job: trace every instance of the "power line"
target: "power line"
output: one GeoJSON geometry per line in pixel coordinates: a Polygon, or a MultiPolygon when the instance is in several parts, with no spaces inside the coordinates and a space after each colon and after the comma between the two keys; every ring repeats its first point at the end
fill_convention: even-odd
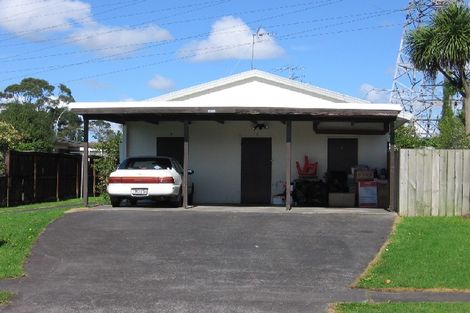
{"type": "MultiPolygon", "coordinates": [[[[312,4],[316,5],[298,10],[291,11],[276,15],[262,18],[250,21],[245,24],[255,23],[294,14],[321,7],[338,3],[345,0],[324,0],[322,1],[310,1],[305,3],[312,4]]],[[[27,52],[28,56],[32,53],[39,52],[51,49],[62,45],[60,44],[58,45],[54,45],[47,47],[27,52]]],[[[10,61],[15,60],[16,57],[26,54],[27,53],[21,53],[13,56],[5,57],[0,59],[0,61],[10,61]]],[[[185,40],[190,39],[194,39],[205,36],[210,33],[205,33],[195,36],[191,36],[185,37],[185,40]]],[[[285,5],[278,8],[284,8],[294,7],[298,6],[298,3],[293,5],[285,5]]],[[[111,31],[101,32],[101,34],[105,34],[114,32],[117,30],[109,30],[111,31]]],[[[151,45],[151,46],[155,46],[163,44],[168,44],[168,42],[164,42],[151,45]]],[[[78,39],[74,40],[70,40],[67,42],[71,43],[81,41],[78,39]]],[[[147,49],[147,47],[143,47],[135,50],[147,49]]],[[[89,39],[89,36],[82,39],[82,40],[89,39]]],[[[96,36],[100,34],[100,32],[96,33],[98,34],[93,34],[96,36]]],[[[178,40],[174,40],[170,43],[177,41],[178,40]]]]}
{"type": "MultiPolygon", "coordinates": [[[[315,23],[334,20],[338,20],[355,17],[363,17],[366,19],[378,17],[395,13],[402,12],[402,9],[395,9],[393,10],[387,10],[367,12],[362,13],[339,16],[327,17],[319,19],[315,19],[278,24],[268,25],[265,27],[270,29],[291,26],[315,23]]],[[[33,56],[22,58],[4,58],[3,62],[34,60],[48,58],[86,53],[87,52],[96,52],[137,46],[141,46],[144,44],[140,43],[138,44],[133,44],[117,45],[103,48],[82,50],[59,53],[47,55],[33,56]]],[[[208,35],[208,32],[194,35],[173,39],[175,40],[169,42],[157,43],[143,47],[138,50],[142,50],[176,42],[177,41],[182,41],[200,38],[208,35]]],[[[215,33],[227,33],[228,30],[233,29],[237,29],[240,27],[235,27],[231,28],[228,28],[218,32],[212,32],[215,33]]],[[[363,19],[356,19],[350,22],[355,22],[363,19]]],[[[336,27],[344,23],[335,24],[336,27]]],[[[331,27],[330,25],[325,27],[331,27]]],[[[2,61],[1,57],[0,61],[2,61]]]]}
{"type": "MultiPolygon", "coordinates": [[[[60,23],[62,24],[57,24],[50,26],[15,33],[16,35],[23,36],[30,34],[34,34],[40,32],[45,32],[50,31],[56,29],[60,29],[64,27],[69,26],[69,23],[60,23]]],[[[209,4],[214,4],[218,5],[224,3],[232,1],[230,0],[219,0],[215,1],[209,1],[202,3],[185,5],[176,7],[172,7],[160,9],[157,11],[170,11],[179,9],[184,8],[190,8],[195,6],[199,6],[209,4]]],[[[143,0],[137,1],[133,0],[131,3],[124,6],[118,7],[91,15],[90,17],[95,17],[99,15],[106,14],[126,7],[133,6],[136,4],[146,2],[150,0],[143,0]]],[[[74,19],[74,22],[88,21],[89,17],[83,17],[85,18],[74,19]]],[[[8,37],[0,40],[0,42],[10,41],[17,38],[13,37],[8,37]]],[[[59,39],[48,39],[44,41],[54,41],[59,39]]],[[[128,14],[127,16],[121,16],[123,17],[132,16],[132,14],[128,14]]],[[[51,15],[57,14],[56,12],[51,15]]],[[[107,18],[110,19],[115,19],[113,18],[107,18]]],[[[39,15],[35,17],[40,17],[39,15]]],[[[170,17],[175,16],[171,15],[170,17]]]]}
{"type": "MultiPolygon", "coordinates": [[[[286,35],[282,36],[276,39],[289,38],[299,38],[299,34],[305,34],[305,33],[339,26],[353,23],[359,21],[376,17],[386,15],[383,11],[379,14],[370,14],[364,17],[364,14],[360,14],[361,18],[354,19],[347,21],[323,26],[309,29],[297,32],[290,33],[286,35]]],[[[41,71],[33,73],[34,75],[43,73],[55,70],[87,64],[104,62],[109,61],[115,60],[108,57],[100,57],[98,58],[92,58],[85,61],[62,65],[42,67],[34,68],[41,71]]],[[[220,33],[228,34],[237,32],[237,27],[232,27],[219,32],[220,33]]],[[[201,37],[201,33],[197,35],[195,35],[177,39],[178,40],[184,40],[193,39],[196,37],[201,37]]],[[[128,60],[141,58],[143,56],[131,56],[121,58],[121,60],[128,60]]],[[[290,24],[297,25],[298,21],[297,22],[280,24],[276,25],[284,27],[290,24]]],[[[147,55],[147,57],[151,56],[155,56],[162,55],[161,53],[147,55]]],[[[398,10],[391,10],[386,12],[389,14],[396,12],[398,10]]],[[[111,56],[117,57],[123,53],[119,53],[111,56]]],[[[14,71],[9,72],[21,72],[18,70],[14,71]]],[[[15,79],[19,77],[13,77],[10,79],[15,79]]],[[[32,69],[26,69],[22,71],[31,70],[32,69]]],[[[176,53],[177,51],[172,52],[176,53]]]]}
{"type": "MultiPolygon", "coordinates": [[[[196,56],[205,55],[209,55],[217,52],[224,51],[245,46],[250,48],[251,42],[227,46],[220,46],[215,48],[209,48],[195,49],[192,51],[197,52],[189,55],[175,57],[163,60],[120,69],[82,77],[66,81],[63,83],[68,83],[90,79],[105,76],[113,75],[118,73],[127,72],[139,69],[172,62],[182,60],[190,59],[196,56]],[[198,52],[206,49],[206,52],[201,53],[198,52]]],[[[293,39],[309,37],[316,37],[334,35],[368,30],[381,29],[399,26],[402,24],[387,24],[381,25],[373,26],[342,30],[331,32],[318,33],[314,34],[298,36],[292,36],[286,35],[278,39],[281,41],[291,40],[293,39]]],[[[13,77],[1,80],[0,81],[8,81],[25,77],[23,76],[19,76],[17,77],[13,77]]],[[[53,70],[60,69],[76,65],[66,65],[65,67],[56,68],[53,70]]],[[[40,74],[49,71],[40,71],[32,74],[40,74]]],[[[171,55],[175,53],[167,53],[171,55]]]]}

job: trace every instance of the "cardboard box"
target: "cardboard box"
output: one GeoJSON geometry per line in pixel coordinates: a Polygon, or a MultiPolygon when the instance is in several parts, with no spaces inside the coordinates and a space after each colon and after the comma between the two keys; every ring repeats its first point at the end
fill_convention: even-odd
{"type": "Polygon", "coordinates": [[[356,181],[373,180],[374,178],[374,171],[372,170],[357,170],[356,169],[355,174],[356,181]]]}
{"type": "Polygon", "coordinates": [[[354,207],[355,205],[355,193],[329,193],[329,207],[354,207]]]}

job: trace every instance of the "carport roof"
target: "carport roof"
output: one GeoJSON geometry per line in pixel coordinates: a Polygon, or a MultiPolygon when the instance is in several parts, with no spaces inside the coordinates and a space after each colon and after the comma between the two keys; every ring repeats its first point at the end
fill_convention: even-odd
{"type": "Polygon", "coordinates": [[[144,101],[120,102],[78,102],[70,104],[70,108],[75,113],[85,115],[90,119],[102,119],[121,123],[134,120],[150,121],[191,119],[192,120],[229,120],[233,119],[310,120],[316,119],[395,120],[402,110],[399,104],[380,104],[372,103],[321,88],[257,70],[252,70],[164,95],[144,101]]]}

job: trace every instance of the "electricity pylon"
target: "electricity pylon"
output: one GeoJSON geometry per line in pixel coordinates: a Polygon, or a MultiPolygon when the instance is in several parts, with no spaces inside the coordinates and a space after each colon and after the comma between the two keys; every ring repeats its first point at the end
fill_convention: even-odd
{"type": "Polygon", "coordinates": [[[461,0],[410,0],[407,10],[395,71],[390,99],[390,103],[396,103],[401,104],[404,110],[413,114],[414,117],[413,122],[418,133],[422,136],[429,137],[436,133],[437,129],[437,123],[441,115],[442,103],[442,89],[443,81],[441,76],[434,79],[427,77],[421,72],[415,69],[408,56],[405,51],[405,41],[410,32],[421,26],[426,25],[429,23],[436,11],[452,2],[464,2],[461,0]]]}

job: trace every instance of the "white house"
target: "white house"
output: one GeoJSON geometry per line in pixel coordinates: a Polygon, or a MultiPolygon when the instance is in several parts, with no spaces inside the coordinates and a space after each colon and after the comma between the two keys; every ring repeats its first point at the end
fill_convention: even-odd
{"type": "MultiPolygon", "coordinates": [[[[390,164],[388,156],[391,130],[404,119],[400,117],[401,107],[396,104],[376,104],[257,70],[252,70],[171,93],[145,101],[133,102],[79,102],[71,104],[71,110],[83,116],[87,124],[90,119],[102,119],[123,124],[124,139],[121,146],[120,159],[132,156],[147,155],[162,155],[173,156],[195,171],[192,177],[195,186],[194,203],[221,204],[270,204],[273,196],[283,192],[286,181],[294,181],[297,177],[296,161],[303,162],[305,156],[318,163],[318,177],[322,177],[328,171],[349,170],[353,165],[362,164],[374,169],[388,169],[390,164]]],[[[290,206],[289,196],[286,203],[290,206]]]]}

